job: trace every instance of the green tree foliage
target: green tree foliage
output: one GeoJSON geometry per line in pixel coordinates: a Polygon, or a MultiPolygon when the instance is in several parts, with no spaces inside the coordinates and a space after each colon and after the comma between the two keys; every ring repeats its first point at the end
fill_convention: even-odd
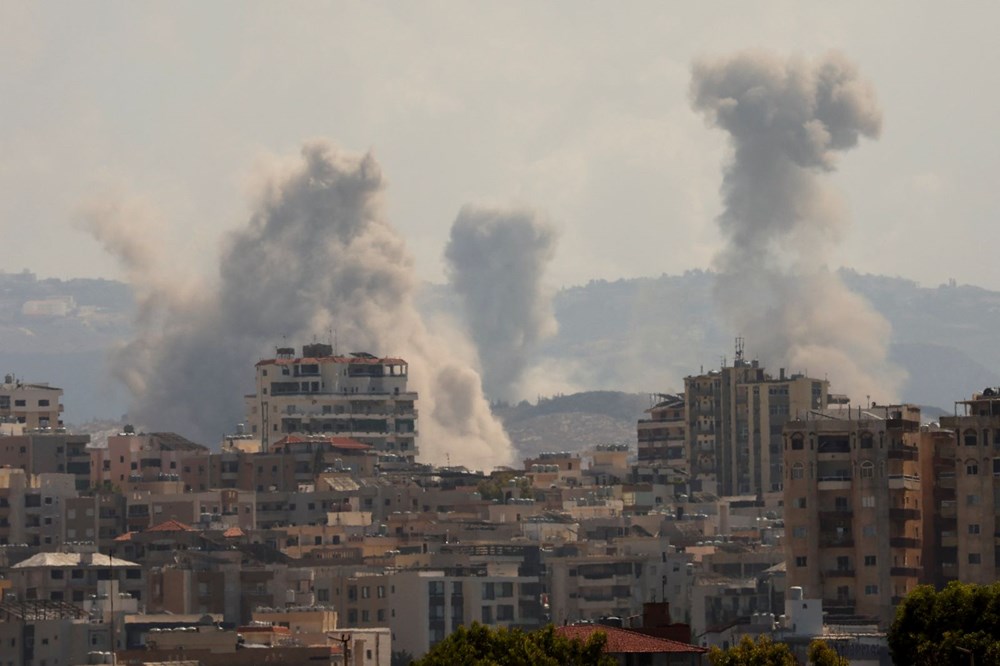
{"type": "Polygon", "coordinates": [[[460,627],[436,645],[421,659],[414,662],[414,666],[452,666],[456,664],[475,666],[614,666],[617,662],[603,652],[607,636],[601,632],[595,633],[586,643],[560,636],[552,625],[530,633],[515,629],[494,629],[474,622],[471,627],[460,627]]]}
{"type": "Polygon", "coordinates": [[[979,666],[1000,665],[1000,583],[983,586],[954,581],[938,592],[931,586],[920,586],[910,593],[899,607],[888,635],[888,641],[894,664],[919,666],[949,664],[963,665],[973,662],[979,666]]]}
{"type": "Polygon", "coordinates": [[[788,646],[783,643],[776,643],[768,635],[760,635],[756,641],[745,634],[740,642],[726,650],[714,646],[709,653],[709,660],[712,666],[797,666],[797,661],[788,646]]]}
{"type": "Polygon", "coordinates": [[[849,659],[840,655],[831,647],[825,642],[821,640],[815,640],[810,643],[807,654],[808,661],[811,666],[849,666],[849,659]]]}
{"type": "Polygon", "coordinates": [[[518,472],[508,471],[496,472],[489,477],[479,482],[476,488],[483,500],[496,500],[502,502],[506,499],[506,493],[510,492],[512,497],[523,498],[530,498],[532,494],[529,480],[518,472]]]}

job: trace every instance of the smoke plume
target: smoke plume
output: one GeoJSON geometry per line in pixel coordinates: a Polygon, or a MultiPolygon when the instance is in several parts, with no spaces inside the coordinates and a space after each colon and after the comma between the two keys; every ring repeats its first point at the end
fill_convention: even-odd
{"type": "Polygon", "coordinates": [[[251,385],[254,364],[261,356],[271,356],[276,345],[302,344],[335,329],[340,342],[354,350],[403,357],[410,363],[409,386],[419,392],[421,459],[442,463],[449,453],[451,462],[480,468],[510,463],[512,447],[500,424],[492,417],[477,373],[445,342],[429,334],[414,306],[415,279],[410,256],[402,239],[386,221],[382,208],[384,185],[379,165],[371,155],[351,156],[320,140],[304,145],[300,161],[276,175],[264,187],[249,223],[229,238],[221,255],[219,283],[177,293],[171,281],[142,272],[143,261],[132,261],[138,242],[128,239],[130,228],[113,207],[91,208],[88,216],[90,228],[129,269],[130,280],[144,295],[135,339],[115,353],[114,367],[133,393],[131,417],[149,427],[175,430],[211,444],[243,418],[242,390],[251,385]]]}
{"type": "Polygon", "coordinates": [[[821,176],[835,168],[837,153],[855,147],[861,137],[877,138],[882,118],[871,85],[860,77],[855,66],[835,53],[814,61],[750,52],[727,58],[697,62],[693,67],[692,104],[711,124],[729,133],[733,156],[725,171],[721,192],[725,210],[717,220],[726,244],[715,260],[719,276],[715,293],[725,314],[767,364],[782,363],[816,376],[828,374],[835,391],[849,391],[856,400],[866,395],[894,401],[903,374],[886,360],[891,325],[860,296],[851,292],[825,264],[830,246],[838,240],[846,221],[840,200],[826,187],[821,176]]]}
{"type": "Polygon", "coordinates": [[[511,401],[519,398],[518,388],[527,364],[539,341],[556,332],[557,325],[552,309],[551,296],[542,286],[542,275],[554,255],[557,236],[555,229],[530,211],[486,209],[466,206],[461,209],[451,229],[450,241],[445,252],[451,283],[461,299],[466,320],[478,351],[486,394],[490,399],[511,401]]]}

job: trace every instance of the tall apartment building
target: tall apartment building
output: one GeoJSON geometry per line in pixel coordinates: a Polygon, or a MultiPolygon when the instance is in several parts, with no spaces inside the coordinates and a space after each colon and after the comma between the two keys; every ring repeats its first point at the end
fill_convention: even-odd
{"type": "Polygon", "coordinates": [[[0,386],[0,422],[10,422],[23,424],[26,430],[63,427],[61,416],[63,409],[61,402],[63,390],[44,383],[24,383],[9,373],[0,386]]]}
{"type": "Polygon", "coordinates": [[[825,408],[828,403],[829,381],[806,377],[800,374],[787,375],[782,367],[777,378],[769,376],[758,362],[743,360],[742,339],[738,339],[734,364],[719,370],[685,378],[685,396],[686,446],[695,489],[713,491],[721,495],[758,494],[782,490],[782,428],[787,421],[808,410],[825,408]]]}
{"type": "Polygon", "coordinates": [[[875,617],[884,625],[892,621],[896,603],[922,581],[923,556],[920,409],[912,405],[876,407],[867,410],[846,408],[810,411],[784,426],[785,483],[784,492],[785,547],[788,585],[802,587],[809,598],[823,598],[824,607],[831,615],[875,617]]]}
{"type": "Polygon", "coordinates": [[[685,416],[685,402],[683,396],[673,395],[659,395],[660,401],[645,412],[650,416],[637,422],[638,457],[639,464],[668,466],[690,474],[690,460],[686,453],[687,428],[685,416]]]}
{"type": "Polygon", "coordinates": [[[940,555],[944,579],[955,577],[964,582],[987,584],[995,582],[1000,571],[1000,546],[996,543],[1000,532],[1000,512],[997,504],[1000,500],[1000,389],[988,388],[973,395],[972,399],[956,403],[956,415],[940,417],[940,425],[954,432],[954,445],[942,448],[936,481],[946,491],[950,485],[954,490],[950,500],[942,495],[938,510],[942,524],[940,555]],[[958,414],[959,406],[964,413],[958,414]]]}
{"type": "Polygon", "coordinates": [[[417,393],[407,390],[408,363],[400,358],[381,358],[365,353],[354,353],[347,356],[335,355],[331,345],[317,343],[303,346],[301,357],[296,357],[293,348],[278,348],[276,358],[261,360],[256,365],[256,393],[245,397],[247,419],[252,434],[260,437],[263,452],[268,451],[274,442],[288,435],[318,434],[348,437],[370,445],[380,453],[397,455],[410,461],[414,460],[418,452],[416,440],[417,393]]]}

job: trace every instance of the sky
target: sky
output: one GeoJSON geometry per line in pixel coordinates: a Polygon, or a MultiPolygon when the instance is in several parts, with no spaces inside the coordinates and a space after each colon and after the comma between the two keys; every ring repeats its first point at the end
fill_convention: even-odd
{"type": "Polygon", "coordinates": [[[844,198],[851,222],[830,260],[858,271],[903,276],[931,286],[950,279],[1000,290],[1000,264],[995,258],[1000,135],[995,129],[1000,100],[999,5],[993,3],[857,2],[828,3],[762,2],[669,3],[661,2],[320,2],[0,3],[0,235],[5,247],[0,271],[31,270],[42,276],[123,278],[117,263],[78,223],[88,202],[109,196],[133,200],[155,213],[157,242],[176,255],[178,273],[212,274],[225,236],[247,222],[265,165],[275,156],[297,155],[304,141],[322,136],[353,152],[373,151],[388,181],[386,215],[407,241],[421,279],[443,283],[449,229],[464,204],[514,206],[536,210],[561,231],[547,279],[553,287],[711,267],[723,243],[715,223],[723,167],[729,154],[725,133],[711,128],[690,104],[692,62],[749,48],[812,57],[836,49],[855,62],[873,84],[884,116],[881,136],[844,155],[831,179],[844,198]]]}

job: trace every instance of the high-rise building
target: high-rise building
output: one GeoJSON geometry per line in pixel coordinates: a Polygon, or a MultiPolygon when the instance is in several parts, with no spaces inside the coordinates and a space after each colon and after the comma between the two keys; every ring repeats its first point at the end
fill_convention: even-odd
{"type": "Polygon", "coordinates": [[[335,355],[331,345],[317,343],[303,346],[301,357],[296,357],[293,348],[278,348],[276,358],[261,360],[256,365],[256,394],[246,396],[247,417],[251,433],[261,438],[262,451],[268,451],[274,443],[287,435],[321,434],[348,437],[371,446],[379,453],[390,454],[412,461],[417,455],[417,393],[407,390],[408,363],[400,358],[381,358],[365,353],[353,353],[347,356],[335,355]]]}
{"type": "Polygon", "coordinates": [[[950,498],[942,496],[936,509],[941,521],[941,544],[938,551],[945,579],[954,577],[964,582],[987,584],[995,582],[1000,571],[1000,547],[996,544],[1000,531],[1000,511],[996,508],[1000,498],[1000,388],[987,388],[967,400],[956,403],[956,412],[960,406],[965,413],[941,417],[940,425],[954,432],[954,444],[942,448],[936,482],[946,490],[949,486],[954,489],[950,498]]]}
{"type": "Polygon", "coordinates": [[[783,438],[785,547],[788,585],[802,587],[807,597],[823,599],[824,609],[832,616],[861,616],[876,619],[885,626],[894,618],[894,606],[922,581],[923,565],[921,454],[920,408],[895,405],[865,409],[848,407],[807,412],[785,423],[783,438]]]}
{"type": "Polygon", "coordinates": [[[645,411],[649,418],[639,420],[637,425],[638,459],[640,464],[667,466],[690,473],[690,460],[685,453],[686,435],[685,402],[683,396],[664,394],[657,396],[660,401],[645,411]]]}
{"type": "Polygon", "coordinates": [[[828,401],[829,382],[796,374],[787,375],[783,367],[776,378],[769,376],[756,360],[744,360],[742,339],[737,339],[735,362],[718,370],[685,378],[685,412],[687,447],[694,488],[715,492],[720,495],[759,494],[782,490],[781,430],[787,421],[809,410],[826,408],[828,401]]]}

